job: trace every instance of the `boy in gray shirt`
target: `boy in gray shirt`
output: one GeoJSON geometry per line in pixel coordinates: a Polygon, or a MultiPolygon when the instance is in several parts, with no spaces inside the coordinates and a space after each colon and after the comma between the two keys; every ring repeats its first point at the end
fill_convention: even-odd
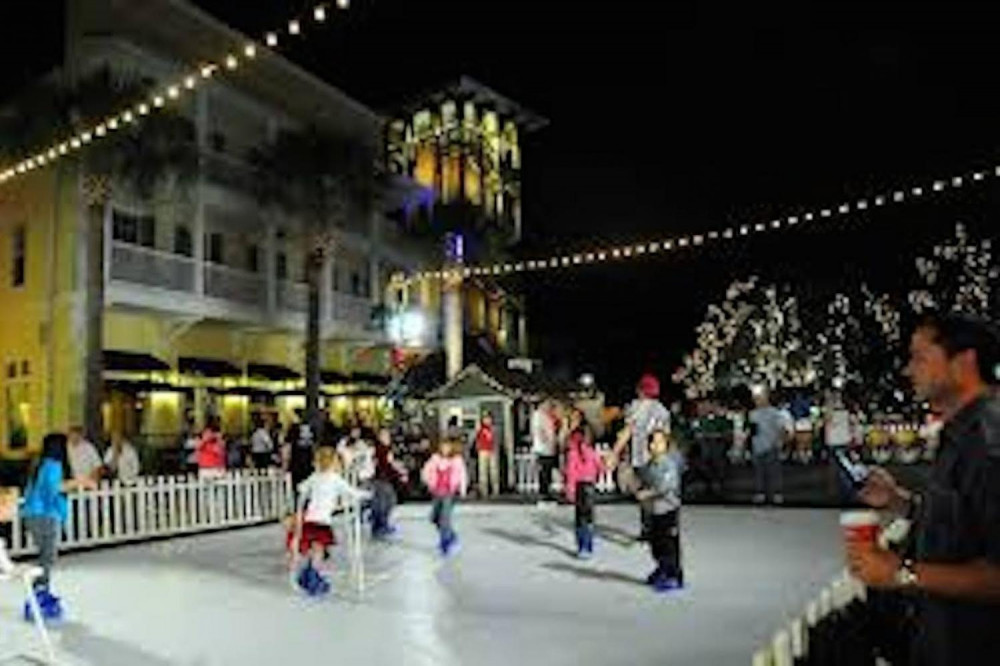
{"type": "Polygon", "coordinates": [[[654,430],[650,435],[648,444],[650,460],[640,471],[642,486],[636,493],[636,497],[644,506],[650,515],[649,540],[652,555],[657,567],[647,578],[647,582],[657,591],[663,592],[683,588],[683,571],[681,565],[679,533],[679,512],[681,505],[681,472],[679,458],[671,453],[669,437],[664,430],[654,430]]]}

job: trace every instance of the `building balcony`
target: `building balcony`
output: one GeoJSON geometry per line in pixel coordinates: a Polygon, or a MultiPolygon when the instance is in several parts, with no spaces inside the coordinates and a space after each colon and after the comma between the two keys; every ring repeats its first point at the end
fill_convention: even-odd
{"type": "MultiPolygon", "coordinates": [[[[148,309],[172,314],[225,320],[256,325],[269,325],[283,328],[304,329],[308,302],[308,286],[302,283],[274,279],[262,274],[208,262],[199,262],[193,258],[120,241],[110,241],[106,256],[107,301],[109,305],[148,309]]],[[[321,327],[324,337],[381,339],[385,334],[374,327],[372,316],[374,307],[370,299],[336,292],[326,287],[321,294],[321,327]]]]}

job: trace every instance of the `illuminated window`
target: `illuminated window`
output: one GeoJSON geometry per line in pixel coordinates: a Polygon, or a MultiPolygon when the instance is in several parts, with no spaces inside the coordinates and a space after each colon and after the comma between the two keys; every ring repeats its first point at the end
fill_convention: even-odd
{"type": "Polygon", "coordinates": [[[24,285],[26,274],[26,228],[23,224],[14,229],[12,244],[12,267],[11,281],[13,287],[20,287],[24,285]]]}

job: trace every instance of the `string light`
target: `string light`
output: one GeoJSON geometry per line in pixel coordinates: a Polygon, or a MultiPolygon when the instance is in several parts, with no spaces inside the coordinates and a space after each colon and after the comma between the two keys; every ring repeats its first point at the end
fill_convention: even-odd
{"type": "MultiPolygon", "coordinates": [[[[857,200],[854,204],[842,203],[833,208],[822,208],[764,222],[747,223],[691,236],[683,236],[673,239],[598,249],[571,255],[558,255],[549,259],[533,259],[514,265],[514,272],[534,271],[549,268],[557,268],[604,262],[610,259],[618,259],[670,251],[674,249],[702,246],[708,241],[723,239],[727,240],[794,226],[837,215],[849,215],[852,211],[866,211],[872,207],[883,207],[891,203],[905,203],[908,199],[907,194],[914,198],[946,191],[949,185],[953,188],[959,188],[971,181],[982,182],[991,175],[1000,179],[1000,164],[987,170],[974,171],[967,175],[929,181],[927,185],[917,185],[857,200]]],[[[423,279],[433,276],[433,272],[422,272],[406,280],[423,279]]],[[[487,267],[483,274],[495,274],[493,265],[487,267]]]]}
{"type": "MultiPolygon", "coordinates": [[[[152,111],[165,108],[167,99],[174,100],[179,98],[184,89],[191,90],[195,88],[199,79],[211,79],[223,64],[230,71],[239,68],[240,60],[235,54],[229,53],[219,62],[207,62],[200,64],[173,84],[163,89],[148,100],[134,104],[97,122],[92,129],[82,130],[58,143],[28,155],[18,163],[10,165],[0,171],[0,183],[6,183],[39,167],[53,162],[95,141],[103,139],[123,125],[131,124],[152,111]]],[[[313,15],[317,23],[323,23],[329,18],[327,2],[314,6],[313,15]]],[[[251,41],[243,44],[242,53],[248,61],[255,59],[258,54],[258,43],[251,41]]],[[[278,31],[264,32],[263,43],[273,49],[279,45],[278,31]]],[[[304,32],[302,23],[297,19],[291,19],[287,25],[289,34],[300,35],[304,32]]],[[[342,10],[350,9],[348,0],[337,0],[336,6],[342,10]]]]}

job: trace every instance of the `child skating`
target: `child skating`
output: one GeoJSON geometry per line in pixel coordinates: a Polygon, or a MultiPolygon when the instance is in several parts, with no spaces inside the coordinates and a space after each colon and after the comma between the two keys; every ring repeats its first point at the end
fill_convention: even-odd
{"type": "Polygon", "coordinates": [[[422,469],[421,477],[432,495],[432,510],[431,519],[437,528],[439,535],[439,549],[443,557],[452,554],[458,546],[458,537],[453,527],[452,518],[454,507],[458,497],[464,497],[467,489],[467,472],[461,453],[461,443],[446,439],[440,443],[438,452],[429,459],[422,469]]]}
{"type": "Polygon", "coordinates": [[[289,535],[290,556],[294,565],[299,555],[308,557],[306,565],[293,572],[297,585],[310,596],[325,595],[330,589],[329,579],[320,571],[329,555],[329,548],[336,544],[332,524],[333,516],[344,498],[355,501],[365,498],[369,494],[351,486],[343,477],[339,456],[331,446],[321,446],[316,451],[314,459],[314,472],[298,486],[299,506],[290,526],[293,532],[289,535]]]}
{"type": "Polygon", "coordinates": [[[371,509],[372,525],[372,536],[376,539],[384,539],[395,533],[396,529],[391,520],[391,513],[398,500],[397,487],[407,483],[407,472],[395,459],[392,449],[392,440],[390,430],[383,428],[379,431],[375,449],[375,470],[372,485],[373,496],[371,509]]]}
{"type": "Polygon", "coordinates": [[[636,497],[644,506],[650,516],[649,545],[656,567],[646,580],[655,590],[663,592],[682,588],[684,584],[680,547],[679,514],[681,503],[681,473],[679,459],[671,449],[669,437],[663,430],[654,430],[649,437],[649,462],[639,469],[638,480],[640,484],[636,497]]]}
{"type": "Polygon", "coordinates": [[[577,554],[581,559],[588,559],[593,553],[594,531],[594,506],[596,494],[595,484],[603,468],[601,459],[593,445],[593,434],[581,411],[574,409],[570,417],[570,429],[566,465],[566,495],[569,502],[575,505],[575,527],[577,554]]]}
{"type": "MultiPolygon", "coordinates": [[[[40,457],[33,462],[20,514],[27,529],[38,549],[40,566],[43,572],[34,582],[34,595],[44,620],[58,620],[64,615],[60,598],[51,593],[50,586],[52,570],[56,560],[59,539],[68,516],[67,491],[95,488],[93,480],[73,480],[69,471],[66,436],[60,433],[53,433],[45,436],[40,457]]],[[[24,608],[25,620],[33,620],[32,605],[26,602],[24,608]]]]}

